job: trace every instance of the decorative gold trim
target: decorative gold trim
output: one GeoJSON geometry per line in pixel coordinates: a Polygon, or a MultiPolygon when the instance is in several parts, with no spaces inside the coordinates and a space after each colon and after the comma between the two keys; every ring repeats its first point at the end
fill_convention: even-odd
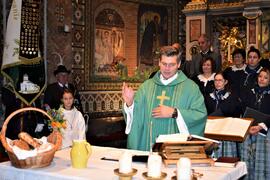
{"type": "Polygon", "coordinates": [[[29,59],[19,56],[19,59],[22,61],[18,61],[14,63],[9,64],[2,66],[1,70],[2,68],[2,70],[4,69],[13,67],[19,65],[31,65],[40,63],[41,59],[41,57],[37,57],[32,59],[29,59]]]}
{"type": "MultiPolygon", "coordinates": [[[[92,83],[87,83],[86,88],[87,90],[91,91],[96,90],[111,91],[118,90],[122,89],[123,82],[90,82],[92,83]]],[[[129,86],[130,87],[134,89],[135,90],[137,90],[142,83],[127,82],[129,86]]]]}
{"type": "MultiPolygon", "coordinates": [[[[215,9],[216,11],[216,9],[233,8],[240,7],[244,7],[244,6],[243,2],[235,2],[233,3],[226,3],[214,4],[210,4],[208,7],[211,11],[211,9],[215,9]]],[[[188,11],[201,10],[205,10],[207,9],[207,4],[203,3],[190,3],[185,6],[184,11],[188,11]]]]}

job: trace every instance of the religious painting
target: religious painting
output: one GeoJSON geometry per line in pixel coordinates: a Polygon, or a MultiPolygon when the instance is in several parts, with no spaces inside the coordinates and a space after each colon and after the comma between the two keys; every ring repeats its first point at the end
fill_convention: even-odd
{"type": "Polygon", "coordinates": [[[256,20],[249,20],[249,44],[256,44],[256,20]]]}
{"type": "Polygon", "coordinates": [[[199,19],[195,19],[197,20],[190,20],[190,33],[189,31],[190,37],[190,42],[197,41],[200,36],[201,36],[201,20],[199,19]]]}
{"type": "Polygon", "coordinates": [[[145,64],[143,65],[150,66],[157,65],[158,61],[158,58],[157,58],[159,50],[160,47],[168,44],[168,13],[166,8],[162,6],[161,6],[140,5],[139,9],[138,24],[138,33],[139,41],[138,46],[139,50],[139,60],[140,64],[145,64]]]}
{"type": "Polygon", "coordinates": [[[120,75],[117,68],[120,62],[121,64],[125,60],[124,55],[124,23],[121,17],[115,10],[111,9],[105,9],[100,12],[96,18],[95,39],[95,48],[93,68],[94,75],[98,77],[109,78],[113,77],[118,78],[116,77],[120,75]]]}
{"type": "MultiPolygon", "coordinates": [[[[81,78],[75,78],[76,82],[85,81],[83,90],[117,90],[121,89],[123,81],[128,82],[131,87],[136,90],[143,81],[149,78],[150,74],[157,68],[159,51],[160,46],[169,45],[173,42],[177,42],[179,34],[178,31],[178,16],[174,16],[178,11],[178,1],[174,0],[170,0],[166,1],[162,0],[149,1],[146,4],[144,0],[134,0],[126,1],[116,0],[112,3],[111,1],[85,1],[85,27],[80,24],[78,26],[84,28],[85,37],[83,46],[85,47],[84,56],[84,64],[83,68],[84,76],[81,78]]],[[[76,40],[72,47],[76,48],[76,40]]],[[[80,69],[76,67],[74,71],[80,69]]]]}
{"type": "Polygon", "coordinates": [[[270,43],[270,23],[268,22],[263,22],[262,25],[262,48],[261,50],[264,56],[265,54],[266,56],[262,58],[269,58],[270,54],[269,55],[270,43]]]}

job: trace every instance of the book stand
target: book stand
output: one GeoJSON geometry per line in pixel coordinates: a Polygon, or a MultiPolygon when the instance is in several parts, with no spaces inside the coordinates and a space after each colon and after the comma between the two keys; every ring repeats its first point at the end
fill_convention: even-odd
{"type": "MultiPolygon", "coordinates": [[[[241,126],[237,124],[238,120],[244,120],[249,123],[249,126],[245,129],[244,130],[245,133],[241,134],[242,135],[236,134],[231,133],[229,134],[225,134],[214,132],[213,134],[212,130],[214,129],[207,129],[207,124],[205,129],[204,136],[207,138],[224,141],[232,141],[241,142],[245,141],[246,137],[247,137],[249,128],[252,124],[254,120],[253,118],[234,118],[234,124],[229,126],[232,129],[231,127],[234,125],[235,126],[239,129],[243,128],[241,126]]],[[[210,122],[212,120],[220,119],[220,121],[224,119],[225,120],[227,119],[223,117],[209,116],[208,115],[207,123],[210,122]]],[[[225,125],[221,127],[228,129],[227,130],[226,132],[228,133],[230,129],[229,129],[225,125]]],[[[240,132],[239,130],[238,132],[240,132]]]]}
{"type": "Polygon", "coordinates": [[[197,140],[193,138],[191,140],[183,142],[174,142],[172,143],[168,142],[160,143],[156,143],[153,148],[154,153],[155,152],[159,152],[159,153],[162,157],[165,165],[174,164],[176,164],[178,160],[182,157],[186,157],[191,159],[192,164],[203,164],[211,166],[214,162],[211,157],[210,159],[206,153],[206,152],[213,148],[216,144],[216,143],[209,141],[207,141],[197,140]]]}

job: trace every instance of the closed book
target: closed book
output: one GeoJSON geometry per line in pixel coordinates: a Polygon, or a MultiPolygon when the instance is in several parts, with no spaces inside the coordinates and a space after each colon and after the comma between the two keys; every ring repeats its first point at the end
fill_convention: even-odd
{"type": "MultiPolygon", "coordinates": [[[[265,114],[259,111],[252,108],[247,107],[244,113],[243,117],[249,118],[253,118],[254,120],[252,125],[255,126],[253,125],[258,125],[260,123],[264,123],[267,127],[268,129],[270,125],[270,116],[269,114],[265,114]]],[[[267,132],[266,130],[262,129],[259,133],[263,135],[266,136],[267,132]]]]}
{"type": "Polygon", "coordinates": [[[215,161],[214,166],[223,167],[235,167],[240,160],[240,158],[236,157],[220,157],[215,161]]]}

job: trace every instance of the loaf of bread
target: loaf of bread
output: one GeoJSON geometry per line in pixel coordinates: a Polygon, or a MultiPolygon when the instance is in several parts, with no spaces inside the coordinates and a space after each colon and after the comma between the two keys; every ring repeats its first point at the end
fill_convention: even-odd
{"type": "Polygon", "coordinates": [[[27,133],[26,132],[22,132],[20,133],[19,133],[18,137],[22,140],[29,144],[30,145],[35,148],[37,148],[41,146],[41,143],[32,137],[27,133]]]}
{"type": "Polygon", "coordinates": [[[16,146],[21,149],[26,150],[30,150],[30,147],[29,146],[25,141],[16,139],[17,140],[13,140],[12,143],[13,146],[16,146]]]}

